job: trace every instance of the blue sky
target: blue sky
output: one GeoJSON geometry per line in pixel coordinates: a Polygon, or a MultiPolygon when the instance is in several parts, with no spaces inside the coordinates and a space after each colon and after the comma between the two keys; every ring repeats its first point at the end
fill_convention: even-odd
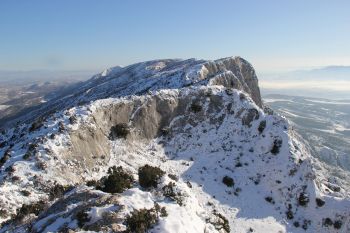
{"type": "Polygon", "coordinates": [[[125,65],[140,61],[161,58],[194,58],[214,59],[228,56],[239,55],[250,61],[258,71],[272,71],[329,65],[350,65],[350,1],[296,0],[291,1],[253,0],[230,1],[220,0],[179,0],[175,1],[153,0],[141,1],[93,0],[65,0],[55,1],[1,0],[0,5],[0,70],[30,70],[41,69],[64,70],[97,70],[116,65],[125,65]]]}

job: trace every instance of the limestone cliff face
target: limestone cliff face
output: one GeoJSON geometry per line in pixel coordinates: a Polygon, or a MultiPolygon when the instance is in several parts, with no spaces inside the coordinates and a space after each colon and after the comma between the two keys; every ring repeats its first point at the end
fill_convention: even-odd
{"type": "Polygon", "coordinates": [[[249,94],[251,97],[259,107],[262,107],[262,103],[261,99],[260,90],[258,84],[258,79],[256,75],[253,67],[245,60],[239,57],[232,58],[226,58],[206,63],[205,66],[209,71],[208,76],[213,78],[209,78],[209,83],[213,85],[222,85],[226,87],[231,87],[240,90],[242,90],[249,94]]]}
{"type": "MultiPolygon", "coordinates": [[[[240,57],[230,57],[213,61],[181,60],[159,60],[146,62],[133,65],[124,68],[110,69],[96,76],[86,84],[85,91],[81,91],[80,99],[94,100],[101,97],[105,98],[119,96],[137,95],[141,97],[136,100],[131,100],[102,107],[94,113],[94,121],[98,126],[98,130],[93,130],[85,127],[71,134],[73,146],[65,153],[69,157],[73,156],[78,160],[85,160],[85,165],[91,169],[94,165],[90,157],[104,157],[107,161],[110,148],[107,143],[108,139],[103,135],[108,135],[112,126],[122,123],[128,124],[134,129],[129,140],[149,140],[160,136],[163,128],[167,127],[174,118],[186,115],[192,104],[204,104],[207,97],[210,103],[210,111],[217,113],[221,111],[222,101],[220,97],[211,95],[203,90],[198,90],[195,95],[187,95],[178,93],[176,97],[169,98],[159,95],[146,95],[150,91],[156,91],[164,89],[180,89],[190,86],[196,87],[200,86],[209,87],[218,85],[243,91],[249,95],[256,105],[262,108],[258,79],[252,66],[245,60],[240,57]],[[140,85],[134,86],[135,82],[140,85]],[[119,93],[124,91],[123,95],[119,93]]],[[[181,125],[185,127],[186,120],[181,125]]]]}

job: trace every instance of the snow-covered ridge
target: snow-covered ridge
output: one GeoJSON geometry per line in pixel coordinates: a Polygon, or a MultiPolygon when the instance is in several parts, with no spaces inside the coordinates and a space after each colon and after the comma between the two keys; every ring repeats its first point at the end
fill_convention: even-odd
{"type": "Polygon", "coordinates": [[[350,200],[349,189],[337,180],[330,179],[327,173],[318,174],[324,166],[310,156],[307,145],[295,133],[285,118],[262,110],[258,81],[251,65],[240,57],[212,61],[184,60],[160,60],[141,63],[122,68],[117,67],[94,77],[65,99],[51,102],[45,106],[53,112],[38,119],[8,130],[0,136],[1,143],[0,154],[2,158],[0,190],[0,221],[13,220],[4,225],[0,232],[26,232],[30,229],[39,232],[79,231],[112,232],[121,232],[128,228],[127,218],[136,210],[155,208],[155,203],[166,210],[167,216],[161,215],[149,231],[158,232],[348,232],[350,227],[350,200]],[[121,166],[136,179],[132,187],[119,194],[110,194],[85,185],[87,181],[97,180],[106,175],[108,168],[114,165],[121,166]],[[137,169],[147,164],[162,169],[165,173],[156,187],[149,189],[141,188],[137,169]],[[114,137],[114,127],[122,124],[129,129],[125,138],[114,137]],[[170,198],[164,191],[172,183],[178,196],[170,198]],[[30,213],[23,206],[35,204],[40,211],[30,213]],[[72,190],[56,194],[67,185],[73,185],[72,190]],[[25,216],[17,217],[24,212],[25,216]]]}
{"type": "Polygon", "coordinates": [[[115,97],[119,97],[131,95],[142,95],[150,91],[165,89],[176,89],[192,85],[218,84],[237,89],[242,90],[251,95],[254,101],[261,107],[262,105],[257,77],[253,68],[248,62],[239,57],[230,57],[213,61],[190,59],[186,60],[172,59],[156,60],[139,63],[124,67],[114,67],[106,70],[101,73],[94,76],[89,80],[84,82],[71,93],[53,100],[43,105],[38,109],[16,119],[12,121],[12,125],[19,121],[28,123],[39,117],[45,117],[51,113],[87,103],[94,100],[115,97]]]}

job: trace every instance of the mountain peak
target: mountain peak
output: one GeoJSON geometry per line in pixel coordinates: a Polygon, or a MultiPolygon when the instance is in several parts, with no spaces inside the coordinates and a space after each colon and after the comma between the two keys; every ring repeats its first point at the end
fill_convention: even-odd
{"type": "Polygon", "coordinates": [[[349,212],[350,204],[348,191],[324,173],[319,174],[312,168],[324,166],[311,157],[308,146],[294,131],[285,118],[262,108],[258,81],[252,66],[241,57],[230,57],[213,61],[190,59],[186,60],[170,59],[148,61],[124,67],[113,68],[94,76],[68,95],[44,104],[40,109],[30,113],[37,118],[23,117],[24,123],[8,129],[0,135],[0,173],[0,221],[4,223],[0,232],[26,232],[30,229],[36,232],[88,231],[93,232],[247,232],[251,231],[264,232],[333,232],[349,229],[349,212]]]}
{"type": "Polygon", "coordinates": [[[19,122],[29,122],[34,119],[43,117],[53,111],[61,110],[99,99],[136,95],[141,95],[150,91],[165,89],[177,89],[190,86],[211,85],[222,85],[226,87],[241,90],[249,94],[254,101],[258,106],[262,107],[260,91],[257,77],[253,68],[248,62],[239,57],[229,57],[212,61],[208,60],[186,59],[188,60],[174,59],[164,59],[142,62],[123,67],[118,66],[108,69],[94,76],[85,82],[80,83],[71,92],[52,100],[48,103],[42,105],[37,109],[25,115],[12,120],[12,125],[19,122]]]}

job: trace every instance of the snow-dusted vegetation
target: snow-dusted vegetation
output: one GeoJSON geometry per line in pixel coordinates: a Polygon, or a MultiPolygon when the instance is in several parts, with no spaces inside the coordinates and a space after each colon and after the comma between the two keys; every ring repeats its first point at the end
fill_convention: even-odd
{"type": "Polygon", "coordinates": [[[336,179],[325,173],[323,164],[310,156],[309,147],[296,133],[284,117],[276,114],[262,105],[257,78],[251,65],[240,57],[212,61],[192,60],[158,60],[108,70],[94,77],[65,98],[49,102],[40,110],[20,119],[23,123],[2,133],[0,137],[1,174],[0,193],[0,220],[2,224],[1,232],[210,232],[350,232],[350,200],[349,189],[336,179]]]}

